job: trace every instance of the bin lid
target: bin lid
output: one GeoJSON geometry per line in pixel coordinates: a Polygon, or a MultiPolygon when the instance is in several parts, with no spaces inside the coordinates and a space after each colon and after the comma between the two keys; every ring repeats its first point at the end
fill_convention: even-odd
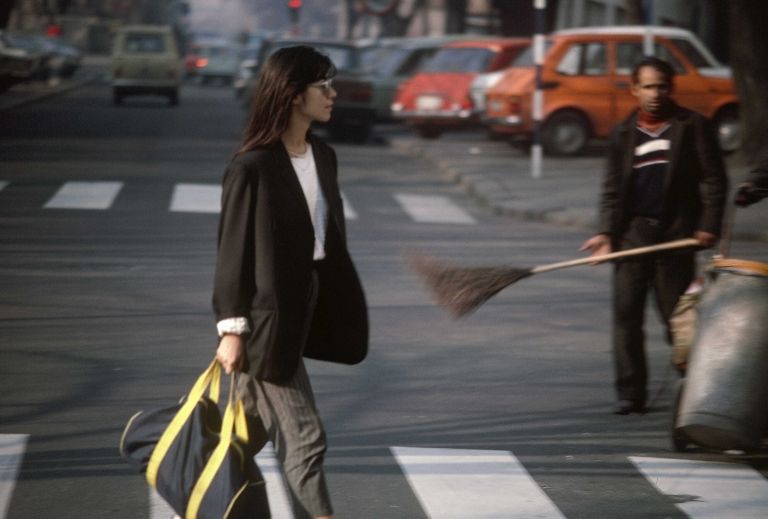
{"type": "Polygon", "coordinates": [[[768,277],[768,264],[756,261],[727,258],[722,258],[713,260],[712,267],[720,269],[739,270],[768,277]]]}

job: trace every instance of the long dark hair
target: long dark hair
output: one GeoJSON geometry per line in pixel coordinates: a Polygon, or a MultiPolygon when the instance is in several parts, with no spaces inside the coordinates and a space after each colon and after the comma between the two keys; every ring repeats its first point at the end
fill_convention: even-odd
{"type": "Polygon", "coordinates": [[[336,68],[327,56],[308,46],[301,45],[279,49],[269,57],[261,68],[254,92],[248,125],[244,133],[239,152],[249,151],[256,147],[276,143],[287,129],[292,108],[292,101],[306,89],[308,85],[335,76],[336,68]]]}

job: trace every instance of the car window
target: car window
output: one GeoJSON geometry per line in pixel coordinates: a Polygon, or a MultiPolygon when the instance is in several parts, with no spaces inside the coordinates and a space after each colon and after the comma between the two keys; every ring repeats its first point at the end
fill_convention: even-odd
{"type": "Polygon", "coordinates": [[[702,54],[700,50],[696,47],[688,40],[680,38],[669,38],[674,45],[696,68],[718,67],[721,64],[717,63],[712,63],[707,57],[702,54]]]}
{"type": "MultiPolygon", "coordinates": [[[[617,46],[616,74],[625,75],[630,74],[634,65],[642,59],[644,55],[642,42],[619,42],[617,46]]],[[[654,55],[667,61],[671,64],[676,74],[686,74],[686,70],[682,63],[678,60],[666,45],[656,42],[654,45],[654,55]]]]}
{"type": "Polygon", "coordinates": [[[166,48],[165,39],[164,35],[155,33],[130,33],[125,36],[124,49],[125,51],[133,53],[160,53],[165,52],[166,48]]]}
{"type": "Polygon", "coordinates": [[[577,44],[570,47],[557,65],[556,70],[558,73],[571,76],[592,76],[605,75],[607,71],[606,53],[605,44],[596,42],[591,43],[577,44]]]}
{"type": "Polygon", "coordinates": [[[421,69],[423,64],[435,53],[436,49],[427,47],[411,49],[403,48],[382,48],[379,53],[373,66],[373,70],[376,75],[381,77],[392,76],[407,76],[412,75],[421,69]]]}
{"type": "Polygon", "coordinates": [[[495,54],[494,52],[488,49],[476,48],[449,48],[441,48],[425,65],[423,69],[424,72],[481,72],[487,69],[495,54]]]}

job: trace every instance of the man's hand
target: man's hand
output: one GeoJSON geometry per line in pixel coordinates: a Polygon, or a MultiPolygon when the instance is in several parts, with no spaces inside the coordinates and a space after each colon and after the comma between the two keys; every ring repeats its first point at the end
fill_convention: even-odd
{"type": "Polygon", "coordinates": [[[244,342],[241,336],[233,334],[225,334],[220,341],[216,353],[216,358],[225,370],[226,374],[230,374],[234,371],[242,371],[244,360],[244,342]]]}
{"type": "Polygon", "coordinates": [[[582,251],[587,251],[591,253],[591,256],[596,256],[612,253],[612,248],[610,236],[606,234],[599,234],[594,236],[583,243],[579,250],[582,251]]]}
{"type": "Polygon", "coordinates": [[[712,233],[704,231],[696,231],[694,234],[694,238],[699,241],[702,248],[710,248],[714,246],[717,242],[718,236],[712,233]]]}

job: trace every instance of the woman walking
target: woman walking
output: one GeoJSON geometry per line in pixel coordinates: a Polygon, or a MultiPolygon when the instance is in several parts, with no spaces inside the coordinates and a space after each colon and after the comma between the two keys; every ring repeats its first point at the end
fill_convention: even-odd
{"type": "Polygon", "coordinates": [[[336,94],[331,85],[335,69],[328,57],[305,45],[278,50],[263,65],[255,91],[250,120],[240,149],[224,174],[213,302],[220,340],[216,355],[226,372],[246,372],[238,378],[238,391],[254,424],[260,420],[273,443],[290,488],[296,518],[332,518],[333,512],[322,468],[326,448],[325,433],[316,409],[303,357],[353,364],[362,361],[367,352],[368,324],[364,294],[346,246],[346,233],[342,201],[337,182],[337,162],[334,150],[310,134],[311,123],[328,121],[336,94]]]}

